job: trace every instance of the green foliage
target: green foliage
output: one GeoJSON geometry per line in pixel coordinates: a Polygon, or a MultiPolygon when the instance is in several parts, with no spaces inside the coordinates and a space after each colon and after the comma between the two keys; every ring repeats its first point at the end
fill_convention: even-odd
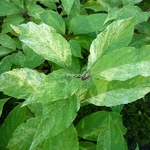
{"type": "MultiPolygon", "coordinates": [[[[124,104],[130,105],[129,103],[136,101],[150,92],[150,58],[149,54],[150,48],[150,38],[149,21],[150,13],[142,11],[141,0],[95,0],[82,1],[76,0],[0,0],[0,22],[1,26],[0,35],[0,90],[3,94],[0,98],[0,114],[3,120],[0,129],[0,149],[9,150],[61,150],[106,150],[127,150],[129,146],[128,139],[128,134],[131,129],[124,121],[124,104]],[[85,107],[89,108],[91,104],[95,105],[93,110],[89,113],[89,109],[81,114],[81,110],[85,107]],[[104,106],[106,111],[95,109],[104,106]],[[7,108],[8,103],[12,105],[12,109],[7,108]]],[[[137,145],[136,150],[144,145],[135,135],[137,145]]]]}

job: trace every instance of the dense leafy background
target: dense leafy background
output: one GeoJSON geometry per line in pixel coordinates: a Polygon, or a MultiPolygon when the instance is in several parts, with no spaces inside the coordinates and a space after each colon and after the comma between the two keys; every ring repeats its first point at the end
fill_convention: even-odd
{"type": "Polygon", "coordinates": [[[149,93],[150,91],[150,29],[150,4],[149,0],[58,0],[1,0],[0,3],[0,113],[1,117],[0,124],[0,149],[5,150],[45,150],[49,149],[54,150],[105,150],[103,149],[112,150],[146,150],[150,149],[150,99],[149,93]]]}

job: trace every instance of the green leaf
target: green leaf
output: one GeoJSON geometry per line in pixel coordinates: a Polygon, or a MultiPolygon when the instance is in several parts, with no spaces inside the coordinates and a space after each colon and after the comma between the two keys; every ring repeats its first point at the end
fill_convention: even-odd
{"type": "Polygon", "coordinates": [[[107,14],[92,14],[88,16],[83,15],[77,16],[72,19],[70,24],[69,27],[69,33],[74,33],[75,35],[79,34],[83,34],[92,32],[97,31],[103,31],[101,30],[105,29],[106,25],[104,25],[104,22],[107,16],[107,14]]]}
{"type": "Polygon", "coordinates": [[[74,17],[79,15],[80,13],[80,0],[74,0],[74,2],[70,12],[70,16],[73,16],[74,17]]]}
{"type": "Polygon", "coordinates": [[[113,106],[111,108],[113,112],[115,112],[120,113],[122,110],[124,106],[122,103],[121,105],[113,106]]]}
{"type": "Polygon", "coordinates": [[[8,15],[17,14],[20,12],[20,8],[19,10],[18,8],[14,3],[6,1],[7,0],[1,0],[0,3],[0,16],[4,16],[8,15]]]}
{"type": "Polygon", "coordinates": [[[6,34],[0,33],[0,44],[5,47],[15,50],[16,48],[14,41],[11,39],[11,37],[6,34]]]}
{"type": "Polygon", "coordinates": [[[69,42],[71,49],[72,55],[76,57],[83,58],[81,52],[81,48],[78,42],[77,41],[72,39],[73,40],[69,40],[69,42]]]}
{"type": "Polygon", "coordinates": [[[3,98],[5,99],[0,99],[0,116],[1,116],[4,104],[6,104],[4,103],[10,99],[8,98],[3,98]]]}
{"type": "Polygon", "coordinates": [[[11,62],[17,66],[19,66],[24,67],[25,59],[25,55],[20,51],[17,53],[13,53],[11,56],[11,62]]]}
{"type": "Polygon", "coordinates": [[[139,150],[139,148],[138,143],[135,150],[139,150]]]}
{"type": "Polygon", "coordinates": [[[9,95],[16,98],[26,99],[27,98],[33,93],[35,92],[37,88],[45,77],[45,75],[36,71],[25,68],[20,68],[22,69],[15,69],[11,71],[7,72],[6,72],[0,75],[0,90],[7,95],[9,95]]]}
{"type": "Polygon", "coordinates": [[[65,23],[62,17],[57,13],[53,11],[49,10],[45,10],[44,12],[40,14],[40,16],[43,22],[48,25],[54,28],[59,34],[63,34],[64,36],[65,32],[65,23]]]}
{"type": "Polygon", "coordinates": [[[136,4],[141,2],[143,0],[122,0],[124,5],[126,5],[130,4],[131,5],[136,4]]]}
{"type": "Polygon", "coordinates": [[[68,15],[70,15],[70,12],[75,1],[76,0],[61,0],[62,2],[62,3],[64,10],[67,14],[68,15]]]}
{"type": "Polygon", "coordinates": [[[6,147],[9,141],[12,137],[12,135],[16,128],[20,125],[25,121],[25,117],[26,111],[25,107],[23,108],[21,107],[21,103],[20,105],[16,106],[9,114],[0,128],[0,146],[1,148],[5,148],[6,150],[6,147]]]}
{"type": "Polygon", "coordinates": [[[80,60],[76,57],[72,56],[72,65],[70,70],[77,74],[79,73],[81,68],[79,67],[81,67],[80,64],[80,60]]]}
{"type": "Polygon", "coordinates": [[[94,143],[86,141],[81,141],[79,144],[79,145],[87,150],[96,150],[96,145],[94,143]]]}
{"type": "Polygon", "coordinates": [[[7,56],[3,58],[0,62],[0,74],[4,73],[5,72],[10,70],[12,65],[11,58],[11,56],[7,56]]]}
{"type": "Polygon", "coordinates": [[[46,6],[50,9],[52,10],[56,10],[56,2],[59,2],[59,0],[38,0],[40,3],[46,6]]]}
{"type": "Polygon", "coordinates": [[[134,18],[128,18],[130,19],[125,19],[117,21],[113,23],[108,26],[107,27],[104,31],[99,34],[96,39],[92,42],[90,50],[90,54],[88,60],[88,68],[89,68],[103,55],[113,50],[121,48],[127,46],[130,42],[132,38],[134,26],[134,18]]]}
{"type": "Polygon", "coordinates": [[[24,67],[26,67],[32,69],[36,67],[42,65],[40,64],[44,63],[44,58],[39,55],[36,53],[31,49],[27,46],[23,46],[23,50],[25,57],[24,67]]]}
{"type": "Polygon", "coordinates": [[[28,46],[34,51],[41,56],[46,59],[56,63],[57,64],[61,66],[66,68],[70,68],[71,64],[71,52],[69,43],[59,34],[54,31],[54,29],[45,24],[42,24],[38,25],[34,23],[30,22],[29,23],[20,25],[19,28],[17,28],[13,26],[13,29],[20,34],[20,40],[28,46]]]}
{"type": "Polygon", "coordinates": [[[51,73],[47,76],[42,73],[37,73],[39,72],[30,69],[24,68],[20,68],[22,69],[15,69],[13,70],[0,75],[0,90],[4,92],[5,94],[18,98],[26,99],[25,103],[24,101],[24,105],[25,105],[36,102],[50,102],[69,97],[75,93],[80,88],[82,84],[82,80],[79,78],[74,77],[74,74],[70,71],[59,70],[51,73]]]}
{"type": "MultiPolygon", "coordinates": [[[[17,128],[13,135],[13,137],[10,141],[8,145],[8,148],[12,150],[20,149],[29,150],[36,148],[40,143],[49,138],[51,138],[58,135],[59,136],[58,134],[69,127],[76,116],[79,108],[79,101],[76,97],[75,95],[71,97],[70,98],[57,101],[50,103],[45,103],[44,107],[43,114],[39,116],[28,120],[28,121],[17,128]]],[[[76,143],[76,139],[75,140],[74,142],[76,143]]],[[[62,137],[64,135],[63,133],[62,137]]],[[[70,143],[72,141],[71,139],[70,143]]],[[[75,137],[76,138],[76,134],[75,137]]]]}
{"type": "Polygon", "coordinates": [[[150,27],[150,22],[149,21],[147,22],[143,22],[139,24],[137,24],[135,28],[138,29],[139,32],[145,35],[146,35],[150,36],[150,29],[149,31],[150,27]]]}
{"type": "Polygon", "coordinates": [[[45,105],[45,103],[43,102],[39,102],[41,103],[33,103],[27,106],[29,110],[33,115],[34,113],[34,116],[40,116],[43,112],[45,105]]]}
{"type": "Polygon", "coordinates": [[[147,45],[149,44],[150,46],[150,36],[148,36],[141,34],[134,34],[131,42],[129,46],[132,46],[136,48],[140,49],[142,46],[147,45]]]}
{"type": "Polygon", "coordinates": [[[88,91],[85,96],[86,101],[87,101],[95,105],[102,106],[108,106],[106,107],[116,106],[122,104],[127,104],[132,102],[143,97],[150,91],[150,76],[146,77],[141,76],[137,76],[133,78],[125,81],[119,81],[115,80],[111,81],[102,80],[102,79],[97,81],[92,85],[88,91]]]}
{"type": "Polygon", "coordinates": [[[25,5],[28,9],[32,6],[36,4],[36,0],[31,0],[33,1],[29,0],[24,0],[25,5]]]}
{"type": "Polygon", "coordinates": [[[15,51],[15,50],[9,48],[3,47],[5,46],[0,46],[0,57],[6,55],[15,51]]]}
{"type": "Polygon", "coordinates": [[[114,1],[110,0],[97,0],[103,9],[103,11],[107,11],[114,7],[118,7],[122,5],[122,1],[120,0],[112,0],[114,1]]]}
{"type": "Polygon", "coordinates": [[[25,20],[22,16],[15,14],[16,15],[11,15],[7,16],[4,20],[5,20],[2,25],[2,33],[7,33],[11,31],[12,31],[12,29],[10,25],[10,24],[13,25],[17,26],[25,20]]]}
{"type": "Polygon", "coordinates": [[[32,118],[28,120],[27,121],[27,122],[22,124],[17,128],[13,134],[13,136],[10,140],[7,146],[8,149],[14,150],[18,149],[19,150],[23,149],[25,150],[29,150],[31,144],[34,137],[34,135],[38,127],[38,126],[41,122],[42,118],[40,117],[35,117],[37,118],[32,118]]]}
{"type": "Polygon", "coordinates": [[[117,113],[113,112],[99,111],[97,112],[92,114],[88,116],[87,116],[80,121],[77,125],[76,128],[79,136],[85,139],[93,141],[97,141],[98,136],[101,131],[102,131],[104,127],[108,125],[111,120],[111,124],[113,124],[117,125],[120,129],[123,135],[126,133],[126,129],[123,125],[122,120],[122,116],[117,113]]]}
{"type": "Polygon", "coordinates": [[[134,47],[127,47],[115,50],[101,57],[101,59],[98,59],[95,63],[91,68],[89,72],[89,75],[92,76],[105,79],[109,81],[114,80],[119,80],[124,81],[138,75],[146,76],[150,76],[150,67],[149,69],[150,61],[150,56],[148,55],[149,53],[150,45],[146,45],[139,49],[135,49],[134,47]],[[112,61],[107,61],[110,60],[112,61]]]}
{"type": "Polygon", "coordinates": [[[122,134],[121,131],[117,125],[109,123],[109,124],[104,127],[103,127],[102,131],[100,131],[97,142],[97,150],[105,150],[103,149],[112,150],[125,150],[124,139],[122,134]]]}
{"type": "Polygon", "coordinates": [[[60,99],[64,99],[69,97],[76,93],[79,88],[80,88],[82,84],[82,80],[80,78],[76,78],[74,73],[73,75],[69,70],[68,72],[64,70],[59,70],[51,73],[44,78],[41,84],[37,87],[35,92],[32,92],[32,94],[24,103],[24,105],[31,104],[29,103],[42,102],[50,102],[55,101],[60,99]]]}
{"type": "Polygon", "coordinates": [[[91,49],[90,48],[90,46],[92,42],[94,39],[88,35],[77,35],[79,36],[75,36],[75,40],[80,44],[80,46],[87,50],[91,49]]]}
{"type": "Polygon", "coordinates": [[[119,20],[132,17],[135,16],[135,24],[141,23],[142,22],[147,21],[148,17],[149,19],[150,13],[150,12],[142,12],[142,11],[139,7],[130,5],[128,5],[126,6],[121,9],[119,9],[121,10],[117,12],[117,18],[116,16],[115,20],[119,20]]]}
{"type": "Polygon", "coordinates": [[[103,10],[102,4],[101,6],[100,3],[97,1],[86,1],[88,2],[84,3],[83,7],[89,9],[90,9],[96,12],[100,11],[104,11],[103,10]]]}
{"type": "Polygon", "coordinates": [[[73,125],[71,125],[71,126],[63,131],[57,135],[51,138],[50,138],[44,142],[43,147],[42,145],[42,150],[55,150],[53,149],[58,150],[79,150],[78,138],[77,133],[73,125]]]}
{"type": "Polygon", "coordinates": [[[12,0],[13,3],[23,9],[24,9],[24,0],[18,0],[20,1],[16,0],[12,0]]]}
{"type": "Polygon", "coordinates": [[[34,5],[30,7],[29,7],[28,11],[28,15],[33,17],[36,18],[41,19],[40,16],[41,13],[45,11],[41,6],[34,4],[36,5],[34,5]]]}

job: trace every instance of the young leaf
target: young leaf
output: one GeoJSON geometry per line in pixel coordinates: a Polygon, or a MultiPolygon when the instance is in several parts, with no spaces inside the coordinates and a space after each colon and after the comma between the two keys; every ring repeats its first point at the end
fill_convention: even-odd
{"type": "Polygon", "coordinates": [[[11,39],[11,37],[6,34],[0,33],[0,44],[5,47],[15,50],[16,48],[14,41],[11,39]]]}
{"type": "Polygon", "coordinates": [[[11,55],[11,62],[17,66],[19,66],[24,67],[25,59],[25,55],[20,51],[17,53],[15,53],[11,55]]]}
{"type": "Polygon", "coordinates": [[[44,11],[44,12],[40,14],[40,16],[43,22],[48,25],[52,27],[60,34],[64,35],[65,33],[65,23],[62,17],[57,13],[53,11],[47,10],[44,11]]]}
{"type": "Polygon", "coordinates": [[[95,63],[91,68],[89,72],[89,75],[98,78],[103,78],[109,81],[114,80],[119,80],[124,81],[138,75],[146,76],[150,76],[150,67],[149,69],[150,63],[150,56],[148,55],[149,53],[150,45],[146,45],[139,49],[135,49],[134,47],[127,47],[115,50],[103,56],[95,62],[95,63]]]}
{"type": "Polygon", "coordinates": [[[9,141],[12,137],[12,135],[16,128],[20,125],[25,121],[25,117],[26,111],[25,106],[23,109],[21,106],[21,104],[19,105],[12,110],[9,114],[0,128],[0,146],[3,150],[3,148],[6,149],[6,147],[9,141]]]}
{"type": "Polygon", "coordinates": [[[0,0],[0,16],[4,16],[8,15],[17,14],[21,11],[15,4],[9,1],[9,2],[5,0],[0,0]]]}
{"type": "Polygon", "coordinates": [[[70,126],[70,127],[61,132],[57,135],[53,137],[48,139],[45,141],[44,142],[43,147],[42,145],[42,150],[55,150],[53,149],[58,150],[79,150],[78,138],[77,133],[73,125],[70,126]]]}
{"type": "Polygon", "coordinates": [[[41,19],[40,14],[46,10],[44,9],[39,5],[35,5],[37,4],[34,5],[30,7],[29,7],[28,11],[28,15],[38,19],[41,19]]]}
{"type": "Polygon", "coordinates": [[[50,9],[52,10],[56,10],[56,4],[57,2],[58,4],[59,0],[38,0],[39,2],[45,6],[46,6],[50,9]]]}
{"type": "Polygon", "coordinates": [[[15,50],[9,48],[3,47],[5,46],[0,46],[0,57],[1,57],[10,53],[14,52],[15,50]]]}
{"type": "Polygon", "coordinates": [[[12,29],[10,25],[11,24],[17,26],[25,20],[22,16],[15,14],[14,15],[10,15],[5,18],[5,20],[2,25],[2,33],[7,33],[11,31],[12,31],[12,29]]]}
{"type": "Polygon", "coordinates": [[[96,39],[92,42],[90,50],[90,54],[88,60],[88,68],[92,68],[90,67],[103,55],[113,50],[121,48],[127,46],[130,42],[132,38],[134,26],[134,18],[130,18],[121,20],[118,21],[113,23],[108,26],[107,27],[104,31],[99,34],[96,39]]]}
{"type": "Polygon", "coordinates": [[[16,0],[12,0],[13,3],[23,9],[24,9],[24,0],[18,0],[20,1],[16,0]]]}
{"type": "Polygon", "coordinates": [[[69,15],[74,17],[79,15],[80,13],[80,0],[74,0],[74,2],[71,9],[70,13],[71,14],[69,15]]]}
{"type": "Polygon", "coordinates": [[[102,80],[102,79],[95,82],[90,88],[87,92],[85,96],[86,101],[98,106],[107,106],[109,107],[118,105],[123,104],[127,104],[132,102],[136,100],[141,98],[150,91],[150,76],[146,77],[141,76],[137,76],[133,78],[125,81],[119,81],[115,80],[111,81],[102,80]]]}
{"type": "Polygon", "coordinates": [[[113,124],[112,125],[111,123],[103,127],[98,136],[97,145],[97,150],[105,150],[103,149],[112,150],[125,150],[124,139],[122,134],[121,131],[117,125],[113,124]]]}
{"type": "Polygon", "coordinates": [[[54,62],[59,65],[66,68],[70,68],[71,64],[71,52],[69,43],[63,38],[60,34],[56,33],[54,29],[45,24],[42,24],[38,25],[34,23],[30,22],[29,23],[20,25],[19,27],[14,27],[13,25],[13,29],[18,33],[19,31],[20,36],[20,40],[28,46],[38,54],[42,56],[44,58],[53,62],[54,62]]]}
{"type": "Polygon", "coordinates": [[[103,128],[103,127],[107,126],[111,121],[111,124],[113,124],[117,125],[120,129],[123,135],[126,133],[126,129],[123,125],[122,120],[122,116],[117,113],[112,112],[100,111],[95,113],[94,113],[88,116],[87,116],[84,118],[77,124],[76,128],[79,136],[85,139],[93,141],[97,141],[98,136],[101,130],[102,132],[103,128]]]}
{"type": "Polygon", "coordinates": [[[69,42],[71,49],[72,55],[76,57],[83,58],[81,52],[81,48],[79,44],[76,40],[69,40],[69,42]]]}
{"type": "Polygon", "coordinates": [[[121,9],[119,9],[121,10],[117,12],[117,18],[116,16],[115,20],[119,20],[132,17],[135,16],[135,24],[141,23],[142,22],[147,21],[148,17],[149,19],[150,13],[148,12],[142,12],[142,11],[139,7],[130,5],[128,5],[126,6],[121,9]],[[126,13],[127,12],[129,13],[126,13]]]}
{"type": "Polygon", "coordinates": [[[71,23],[69,25],[69,33],[74,33],[74,35],[81,34],[90,33],[96,31],[103,31],[101,30],[105,29],[106,25],[104,25],[104,22],[107,16],[107,14],[92,14],[88,16],[86,16],[82,15],[74,17],[71,21],[71,23]],[[86,25],[86,29],[85,27],[86,25]]]}
{"type": "Polygon", "coordinates": [[[87,150],[96,150],[96,145],[94,143],[86,141],[81,141],[79,144],[79,145],[87,150]]]}
{"type": "Polygon", "coordinates": [[[101,11],[103,11],[103,6],[101,5],[100,4],[98,1],[86,1],[88,2],[84,3],[83,7],[89,9],[90,9],[96,12],[101,11]]]}
{"type": "MultiPolygon", "coordinates": [[[[11,58],[11,56],[7,56],[3,58],[0,62],[0,74],[1,74],[5,72],[10,70],[12,65],[11,58]]],[[[1,82],[0,85],[1,87],[1,82]]]]}
{"type": "Polygon", "coordinates": [[[70,12],[74,3],[75,0],[61,0],[62,2],[62,3],[64,10],[67,14],[68,15],[70,15],[70,12]]]}
{"type": "Polygon", "coordinates": [[[79,36],[75,36],[75,40],[80,44],[80,46],[87,50],[91,49],[90,48],[90,46],[92,42],[94,39],[95,38],[93,38],[88,35],[77,35],[79,36]]]}
{"type": "Polygon", "coordinates": [[[57,101],[50,103],[45,103],[43,114],[36,117],[28,120],[28,121],[17,128],[13,135],[13,137],[10,141],[8,145],[8,148],[12,150],[21,149],[27,150],[31,150],[37,147],[40,143],[49,138],[51,138],[58,135],[61,132],[69,127],[76,116],[79,108],[79,101],[75,95],[71,97],[70,98],[57,101]]]}

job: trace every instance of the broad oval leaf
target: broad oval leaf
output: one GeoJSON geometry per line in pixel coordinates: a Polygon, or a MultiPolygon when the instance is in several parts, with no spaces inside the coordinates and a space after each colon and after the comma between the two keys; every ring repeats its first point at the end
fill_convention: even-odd
{"type": "Polygon", "coordinates": [[[87,15],[82,15],[74,17],[71,21],[70,25],[69,26],[69,33],[74,33],[75,35],[80,34],[90,33],[96,31],[103,31],[101,30],[105,29],[106,25],[104,25],[104,22],[107,16],[107,14],[91,14],[93,15],[85,16],[87,15]]]}
{"type": "Polygon", "coordinates": [[[73,75],[71,71],[61,70],[55,71],[46,76],[46,75],[30,69],[24,68],[20,69],[15,69],[11,71],[7,72],[4,73],[0,75],[0,90],[4,93],[10,96],[12,96],[16,98],[26,99],[26,101],[24,102],[24,106],[25,105],[36,102],[50,102],[55,101],[61,99],[67,98],[73,95],[80,88],[82,84],[82,80],[80,78],[76,78],[74,74],[73,75]]]}
{"type": "Polygon", "coordinates": [[[38,54],[42,56],[42,57],[55,63],[65,68],[70,68],[71,64],[71,51],[69,43],[59,34],[55,32],[55,30],[51,27],[43,23],[43,24],[38,25],[32,22],[28,22],[30,23],[20,25],[19,27],[12,26],[12,27],[16,32],[20,34],[20,40],[28,46],[34,51],[38,54]]]}
{"type": "Polygon", "coordinates": [[[15,15],[10,15],[5,18],[5,20],[2,25],[2,33],[7,33],[11,31],[12,31],[12,29],[10,25],[11,24],[17,26],[25,20],[20,14],[13,14],[15,15]]]}
{"type": "Polygon", "coordinates": [[[108,125],[104,127],[103,126],[102,132],[101,130],[98,136],[97,145],[97,150],[105,150],[103,149],[110,150],[126,150],[125,147],[124,142],[124,138],[121,132],[121,131],[117,125],[113,124],[110,124],[108,125]]]}
{"type": "Polygon", "coordinates": [[[76,128],[79,136],[85,139],[93,141],[97,141],[97,140],[99,133],[104,129],[102,128],[106,126],[111,123],[112,124],[113,124],[117,125],[120,129],[123,135],[126,133],[126,129],[123,125],[122,120],[122,116],[120,114],[113,112],[100,111],[95,113],[94,113],[88,116],[87,116],[84,118],[77,124],[76,128]]]}
{"type": "Polygon", "coordinates": [[[30,97],[24,102],[24,106],[25,105],[36,102],[50,102],[55,101],[57,100],[66,98],[71,96],[80,88],[82,84],[82,80],[79,78],[74,77],[74,74],[70,74],[72,73],[69,71],[68,72],[64,70],[59,70],[51,73],[47,76],[46,77],[41,84],[37,87],[35,93],[34,91],[30,97]]]}
{"type": "Polygon", "coordinates": [[[48,25],[54,28],[59,34],[63,34],[64,36],[65,32],[65,23],[62,17],[57,13],[53,11],[47,10],[44,11],[44,12],[40,14],[40,16],[43,22],[48,25]]]}
{"type": "Polygon", "coordinates": [[[4,16],[8,15],[17,14],[22,10],[20,9],[13,3],[9,1],[9,2],[5,0],[1,0],[0,3],[0,16],[4,16]]]}
{"type": "Polygon", "coordinates": [[[15,44],[11,37],[6,34],[0,33],[0,44],[5,47],[15,50],[16,48],[15,44]]]}
{"type": "Polygon", "coordinates": [[[132,38],[134,26],[134,18],[127,18],[129,19],[125,19],[117,21],[113,23],[108,26],[107,27],[104,31],[100,33],[97,37],[92,43],[90,49],[90,54],[88,60],[88,68],[92,68],[90,67],[103,55],[113,50],[121,48],[127,46],[130,42],[132,38]]]}
{"type": "Polygon", "coordinates": [[[101,79],[102,80],[97,80],[90,88],[85,95],[85,100],[95,105],[100,106],[109,106],[107,107],[116,106],[122,104],[127,104],[132,102],[143,97],[150,91],[150,76],[146,77],[141,76],[137,76],[135,77],[125,81],[116,81],[118,80],[109,81],[101,79]]]}
{"type": "Polygon", "coordinates": [[[38,145],[45,140],[52,137],[56,136],[61,132],[69,127],[75,118],[77,114],[77,112],[80,106],[79,100],[75,95],[71,97],[70,98],[57,101],[50,103],[45,103],[43,114],[34,118],[30,119],[26,122],[20,126],[16,129],[13,135],[13,138],[9,141],[8,148],[12,150],[20,149],[27,150],[32,150],[39,147],[38,146],[38,145]]]}
{"type": "Polygon", "coordinates": [[[77,1],[75,0],[61,0],[62,4],[64,9],[68,16],[69,15],[70,15],[71,10],[74,3],[74,1],[77,1]]]}
{"type": "Polygon", "coordinates": [[[103,78],[109,81],[114,80],[119,80],[123,81],[129,79],[138,75],[146,76],[150,76],[150,56],[148,55],[150,51],[150,45],[146,45],[139,49],[135,49],[134,47],[127,47],[120,49],[115,50],[103,56],[95,62],[95,63],[91,68],[89,72],[90,75],[95,77],[98,78],[103,78]]]}
{"type": "Polygon", "coordinates": [[[105,22],[105,23],[109,21],[110,20],[114,20],[112,19],[119,20],[132,17],[135,16],[135,24],[138,24],[142,22],[147,21],[148,17],[149,19],[150,13],[148,12],[142,12],[142,11],[139,7],[132,5],[127,5],[120,9],[118,8],[113,8],[109,10],[109,13],[107,18],[105,22]]]}
{"type": "Polygon", "coordinates": [[[61,132],[57,135],[51,138],[50,138],[44,142],[43,147],[42,145],[42,150],[55,150],[53,149],[58,150],[79,150],[78,136],[76,131],[73,125],[70,126],[70,127],[61,132]]]}
{"type": "Polygon", "coordinates": [[[45,75],[36,71],[30,69],[24,68],[20,68],[22,69],[15,69],[11,71],[6,72],[0,75],[0,90],[4,93],[10,96],[17,98],[25,99],[29,97],[30,95],[36,91],[37,86],[39,86],[42,81],[45,77],[45,75]]]}
{"type": "Polygon", "coordinates": [[[24,123],[26,115],[26,109],[24,106],[22,109],[21,104],[17,106],[9,113],[4,122],[1,126],[0,129],[0,148],[4,149],[5,150],[7,145],[9,141],[12,137],[13,133],[17,127],[21,125],[23,123],[24,123]]]}

